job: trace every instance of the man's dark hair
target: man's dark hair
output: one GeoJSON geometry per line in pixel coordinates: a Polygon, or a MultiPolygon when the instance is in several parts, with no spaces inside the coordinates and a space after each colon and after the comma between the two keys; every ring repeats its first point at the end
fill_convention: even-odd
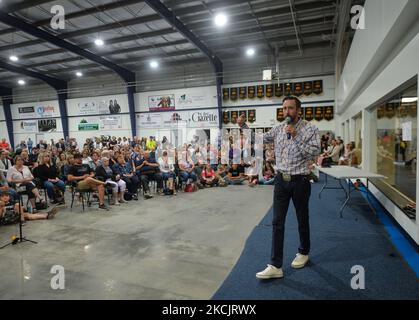
{"type": "Polygon", "coordinates": [[[74,159],[82,159],[83,157],[81,153],[75,153],[74,155],[74,159]]]}
{"type": "Polygon", "coordinates": [[[288,100],[294,100],[296,104],[297,109],[300,109],[301,107],[301,101],[295,96],[288,96],[284,97],[284,98],[282,102],[283,103],[288,100]]]}

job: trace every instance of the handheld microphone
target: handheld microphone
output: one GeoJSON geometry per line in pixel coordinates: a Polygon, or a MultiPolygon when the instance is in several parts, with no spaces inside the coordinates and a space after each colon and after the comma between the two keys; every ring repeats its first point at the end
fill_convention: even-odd
{"type": "MultiPolygon", "coordinates": [[[[292,123],[293,122],[291,117],[289,116],[288,115],[285,119],[285,120],[287,124],[288,125],[292,123]]],[[[290,139],[291,138],[291,134],[289,133],[287,133],[287,139],[290,139]]]]}

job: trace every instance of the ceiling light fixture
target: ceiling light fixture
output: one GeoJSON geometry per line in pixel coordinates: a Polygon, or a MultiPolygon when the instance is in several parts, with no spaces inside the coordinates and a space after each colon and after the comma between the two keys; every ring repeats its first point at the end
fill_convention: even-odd
{"type": "Polygon", "coordinates": [[[25,85],[26,82],[24,80],[20,79],[18,81],[19,86],[20,85],[25,85]]]}
{"type": "Polygon", "coordinates": [[[255,50],[252,48],[250,48],[246,50],[246,55],[249,56],[253,56],[255,54],[255,50]]]}
{"type": "Polygon", "coordinates": [[[82,77],[83,75],[83,73],[79,71],[77,71],[76,74],[77,77],[82,77]]]}
{"type": "Polygon", "coordinates": [[[156,68],[157,68],[159,64],[158,63],[157,61],[151,61],[150,63],[150,67],[155,69],[156,68]]]}
{"type": "Polygon", "coordinates": [[[221,27],[225,26],[227,22],[227,16],[225,14],[219,13],[221,14],[217,14],[214,19],[214,22],[216,26],[221,27]]]}
{"type": "Polygon", "coordinates": [[[104,45],[104,41],[102,39],[98,38],[95,40],[95,44],[98,46],[103,46],[104,45]]]}
{"type": "Polygon", "coordinates": [[[19,59],[16,55],[12,55],[8,58],[12,61],[15,62],[19,60],[19,59]]]}

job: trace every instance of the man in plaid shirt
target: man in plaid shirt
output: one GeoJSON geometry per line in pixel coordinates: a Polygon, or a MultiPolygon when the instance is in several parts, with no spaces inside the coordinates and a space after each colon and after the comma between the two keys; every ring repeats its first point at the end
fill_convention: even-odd
{"type": "Polygon", "coordinates": [[[299,118],[301,103],[297,97],[289,96],[283,99],[283,111],[285,116],[289,118],[289,122],[285,121],[276,126],[270,131],[264,135],[264,143],[275,143],[276,167],[277,173],[275,179],[273,210],[273,222],[272,249],[271,262],[266,269],[256,274],[258,279],[282,278],[283,247],[285,226],[285,220],[291,198],[295,207],[300,238],[300,246],[297,254],[291,265],[294,268],[302,268],[307,264],[310,247],[309,212],[309,199],[311,191],[311,185],[309,179],[310,169],[309,167],[320,153],[320,138],[318,128],[306,121],[299,118]]]}

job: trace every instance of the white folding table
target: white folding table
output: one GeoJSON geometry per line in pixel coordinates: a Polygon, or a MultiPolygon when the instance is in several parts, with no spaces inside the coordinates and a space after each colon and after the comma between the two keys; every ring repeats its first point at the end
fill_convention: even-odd
{"type": "MultiPolygon", "coordinates": [[[[319,198],[321,198],[321,194],[324,189],[341,189],[345,192],[346,196],[345,200],[339,211],[341,218],[344,209],[351,198],[351,194],[356,188],[351,189],[351,182],[348,183],[348,191],[343,186],[341,180],[344,179],[366,179],[367,185],[366,184],[368,190],[369,186],[369,178],[379,178],[381,179],[386,177],[382,175],[373,173],[360,169],[354,167],[346,166],[333,166],[329,167],[318,167],[319,172],[324,173],[325,177],[325,182],[322,188],[319,193],[319,198]],[[333,186],[335,187],[328,186],[328,176],[335,178],[339,183],[339,187],[333,186]]],[[[368,192],[367,197],[368,199],[368,192]]]]}

